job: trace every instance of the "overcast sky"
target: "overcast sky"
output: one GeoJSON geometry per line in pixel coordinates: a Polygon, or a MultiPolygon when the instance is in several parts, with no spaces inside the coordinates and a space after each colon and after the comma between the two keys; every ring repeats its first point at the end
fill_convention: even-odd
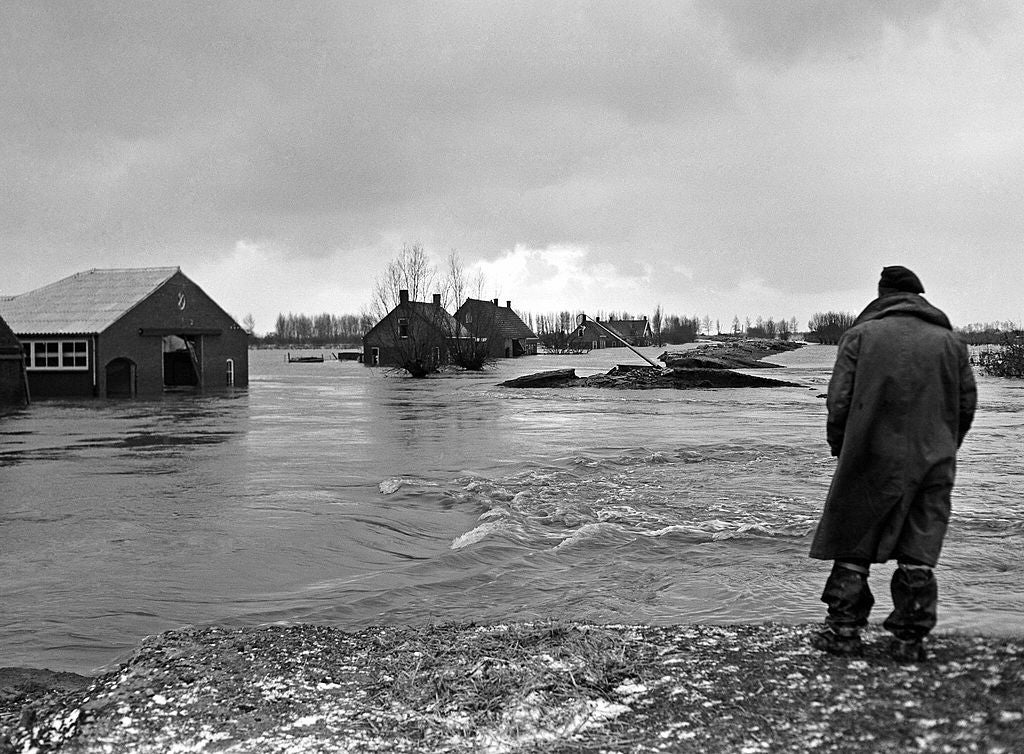
{"type": "Polygon", "coordinates": [[[858,311],[873,297],[881,266],[902,263],[919,273],[929,298],[956,323],[1024,319],[1024,6],[1016,2],[901,0],[622,2],[230,2],[4,2],[0,6],[0,294],[20,293],[94,267],[178,266],[239,320],[252,313],[258,333],[271,330],[278,312],[356,314],[369,303],[374,280],[404,244],[421,244],[440,262],[453,248],[489,281],[484,295],[532,312],[619,310],[707,315],[727,329],[735,316],[807,319],[820,310],[858,311]]]}

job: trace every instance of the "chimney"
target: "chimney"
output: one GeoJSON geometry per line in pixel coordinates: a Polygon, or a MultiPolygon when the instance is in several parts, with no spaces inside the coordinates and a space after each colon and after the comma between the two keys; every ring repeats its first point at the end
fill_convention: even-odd
{"type": "Polygon", "coordinates": [[[508,300],[506,302],[506,307],[509,309],[511,309],[511,302],[512,301],[508,300]]]}
{"type": "Polygon", "coordinates": [[[499,305],[499,300],[498,298],[494,298],[492,301],[494,305],[494,306],[498,307],[499,305]]]}
{"type": "Polygon", "coordinates": [[[399,304],[407,304],[409,301],[409,293],[407,289],[399,289],[399,304]]]}
{"type": "Polygon", "coordinates": [[[434,307],[441,307],[441,294],[435,293],[432,298],[434,307]]]}

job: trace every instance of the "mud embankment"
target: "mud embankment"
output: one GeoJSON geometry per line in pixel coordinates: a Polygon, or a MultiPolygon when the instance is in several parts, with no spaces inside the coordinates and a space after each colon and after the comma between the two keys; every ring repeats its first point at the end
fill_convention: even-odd
{"type": "Polygon", "coordinates": [[[866,630],[863,657],[832,657],[811,648],[808,638],[818,625],[610,625],[544,621],[532,623],[372,627],[355,633],[313,624],[238,629],[189,627],[146,638],[129,660],[84,687],[27,695],[16,721],[0,727],[0,752],[61,752],[79,754],[198,752],[409,752],[619,752],[631,754],[668,751],[732,754],[739,752],[1019,752],[1024,730],[1024,642],[1017,639],[952,634],[929,637],[928,661],[904,666],[888,657],[888,637],[876,626],[866,630]]]}
{"type": "Polygon", "coordinates": [[[777,365],[762,361],[765,357],[799,348],[803,344],[770,340],[751,339],[740,341],[708,343],[686,351],[666,351],[657,358],[667,366],[661,369],[644,365],[618,365],[605,374],[578,377],[573,369],[550,370],[502,382],[501,386],[519,388],[551,388],[590,387],[632,389],[690,389],[768,387],[800,387],[795,383],[742,373],[734,370],[766,369],[777,368],[777,365]]]}

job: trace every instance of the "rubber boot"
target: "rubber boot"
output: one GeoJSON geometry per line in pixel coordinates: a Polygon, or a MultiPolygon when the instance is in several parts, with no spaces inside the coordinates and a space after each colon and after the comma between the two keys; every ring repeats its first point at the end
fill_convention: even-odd
{"type": "Polygon", "coordinates": [[[891,583],[891,591],[894,609],[882,625],[895,637],[890,647],[890,654],[897,662],[920,662],[927,658],[924,646],[924,639],[937,623],[937,604],[938,596],[937,583],[931,566],[901,563],[894,572],[891,583]]]}
{"type": "Polygon", "coordinates": [[[865,566],[840,561],[836,561],[825,585],[821,599],[827,606],[826,629],[811,638],[811,644],[817,649],[839,655],[858,655],[863,651],[859,631],[867,624],[869,615],[875,601],[868,585],[869,569],[865,566]]]}

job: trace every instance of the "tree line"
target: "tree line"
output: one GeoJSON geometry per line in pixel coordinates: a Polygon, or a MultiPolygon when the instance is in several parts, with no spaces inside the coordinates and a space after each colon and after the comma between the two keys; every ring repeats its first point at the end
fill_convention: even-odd
{"type": "MultiPolygon", "coordinates": [[[[365,311],[359,314],[321,314],[280,313],[271,332],[261,336],[253,334],[251,317],[246,323],[254,345],[265,347],[301,347],[358,346],[364,335],[379,321],[381,315],[365,311]]],[[[702,335],[730,334],[740,336],[788,340],[798,334],[796,318],[747,318],[743,323],[735,316],[729,331],[723,333],[720,321],[712,321],[709,316],[666,314],[657,306],[650,322],[656,345],[691,343],[702,335]]],[[[517,311],[518,315],[537,335],[543,345],[550,347],[562,346],[576,328],[579,311],[562,310],[557,312],[540,313],[517,311]]],[[[816,313],[808,324],[808,338],[825,344],[834,344],[855,319],[855,315],[841,312],[816,313]]],[[[962,330],[965,339],[973,343],[998,343],[1001,329],[978,325],[962,330]]],[[[602,321],[643,320],[644,316],[624,311],[599,311],[594,316],[602,321]]]]}
{"type": "Polygon", "coordinates": [[[374,324],[372,317],[365,313],[336,315],[324,313],[314,315],[287,313],[278,315],[273,331],[263,336],[251,335],[252,341],[256,346],[271,347],[293,347],[320,348],[332,346],[356,346],[360,344],[363,336],[374,324]]]}
{"type": "Polygon", "coordinates": [[[1012,339],[1021,336],[1024,332],[1020,324],[1009,321],[974,323],[958,328],[957,331],[961,338],[969,345],[988,345],[1003,344],[1008,338],[1012,339]]]}

